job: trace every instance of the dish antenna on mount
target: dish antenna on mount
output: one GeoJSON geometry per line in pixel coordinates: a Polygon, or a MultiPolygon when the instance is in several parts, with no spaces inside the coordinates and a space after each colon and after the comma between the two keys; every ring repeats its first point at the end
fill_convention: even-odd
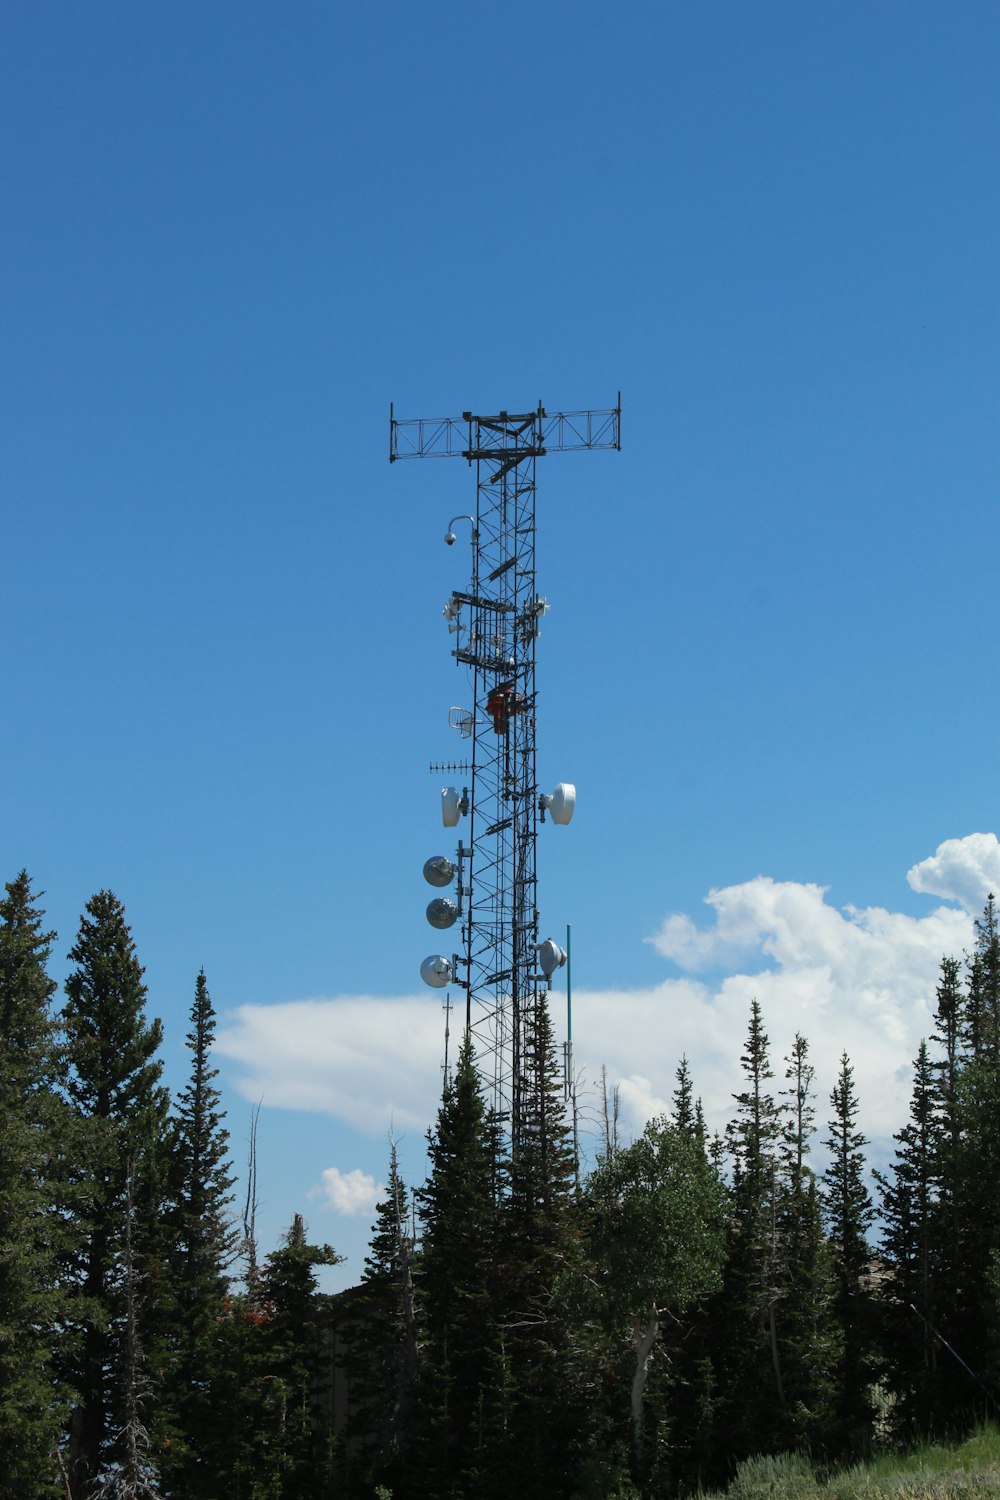
{"type": "Polygon", "coordinates": [[[443,988],[453,982],[454,976],[454,968],[452,962],[442,955],[429,955],[420,966],[420,974],[425,983],[434,988],[443,988]]]}
{"type": "Polygon", "coordinates": [[[542,793],[539,798],[539,808],[540,820],[544,823],[547,810],[554,824],[565,826],[571,822],[575,808],[576,794],[575,785],[570,783],[558,783],[552,793],[542,793]]]}
{"type": "Polygon", "coordinates": [[[426,881],[433,886],[443,888],[451,884],[455,876],[457,867],[452,861],[445,856],[433,856],[426,861],[423,867],[423,874],[426,881]]]}
{"type": "Polygon", "coordinates": [[[441,800],[442,820],[445,827],[453,827],[458,826],[460,817],[468,814],[470,802],[467,788],[461,794],[455,787],[443,787],[441,791],[441,800]]]}
{"type": "Polygon", "coordinates": [[[459,909],[457,903],[449,898],[438,897],[432,900],[426,908],[427,919],[431,926],[440,930],[445,930],[453,926],[459,914],[459,909]]]}
{"type": "Polygon", "coordinates": [[[539,966],[546,980],[550,982],[557,969],[563,967],[567,960],[567,953],[550,938],[537,946],[539,966]]]}

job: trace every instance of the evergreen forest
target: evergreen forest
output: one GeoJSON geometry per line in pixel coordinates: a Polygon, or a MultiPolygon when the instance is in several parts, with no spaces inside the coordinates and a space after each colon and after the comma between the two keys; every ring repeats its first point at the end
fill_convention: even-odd
{"type": "Polygon", "coordinates": [[[621,1139],[613,1090],[605,1099],[602,1147],[592,1171],[579,1172],[547,1005],[540,995],[523,1035],[524,1120],[514,1143],[490,1112],[466,1037],[428,1134],[426,1180],[404,1184],[392,1148],[360,1285],[337,1295],[321,1291],[318,1270],[339,1260],[332,1246],[314,1243],[297,1211],[277,1247],[257,1246],[254,1149],[239,1197],[212,1059],[215,1014],[205,973],[192,976],[187,1082],[173,1098],[162,1082],[161,1023],[148,1015],[143,971],[121,901],[107,890],[89,900],[68,957],[72,967],[60,996],[47,970],[56,939],[25,871],[0,900],[0,1500],[545,1500],[681,1496],[724,1485],[747,1456],[799,1451],[834,1470],[882,1447],[967,1432],[991,1412],[1000,1386],[1000,922],[992,895],[976,925],[972,953],[942,958],[931,1032],[913,1061],[911,1103],[883,1172],[869,1172],[850,1057],[843,1054],[830,1098],[817,1098],[807,1037],[774,1058],[759,1004],[751,1004],[742,1056],[733,1059],[733,1115],[723,1135],[709,1136],[688,1062],[678,1060],[671,1109],[633,1140],[621,1139]]]}

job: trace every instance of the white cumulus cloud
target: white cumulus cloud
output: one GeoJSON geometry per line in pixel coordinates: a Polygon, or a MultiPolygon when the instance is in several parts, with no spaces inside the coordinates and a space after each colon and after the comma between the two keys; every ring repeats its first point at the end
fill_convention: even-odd
{"type": "Polygon", "coordinates": [[[625,1120],[644,1122],[654,1117],[670,1111],[670,1099],[654,1088],[651,1080],[640,1074],[631,1074],[619,1079],[617,1085],[621,1110],[625,1120]]]}
{"type": "MultiPolygon", "coordinates": [[[[967,953],[974,944],[973,920],[990,889],[998,889],[1000,849],[993,834],[978,834],[946,842],[908,873],[911,888],[954,901],[915,917],[883,907],[835,906],[824,886],[759,877],[708,893],[708,920],[699,924],[689,913],[669,914],[649,942],[682,973],[650,986],[602,991],[574,988],[574,1064],[586,1082],[580,1098],[582,1136],[600,1139],[600,1066],[607,1065],[609,1086],[618,1085],[624,1132],[637,1134],[647,1119],[670,1105],[679,1058],[688,1056],[695,1093],[702,1096],[710,1128],[722,1129],[733,1112],[733,1094],[742,1088],[741,1060],[751,998],[759,999],[770,1039],[775,1091],[783,1087],[784,1059],[798,1031],[807,1038],[816,1072],[817,1118],[822,1136],[842,1051],[850,1054],[861,1104],[860,1128],[883,1147],[906,1120],[914,1056],[921,1038],[929,1036],[941,958],[967,953]]],[[[235,1086],[248,1098],[274,1107],[325,1112],[373,1136],[383,1135],[389,1123],[421,1133],[432,1123],[440,1096],[442,1033],[439,1012],[422,997],[342,996],[238,1008],[221,1024],[216,1050],[233,1065],[235,1086]]],[[[353,1174],[329,1168],[329,1202],[351,1202],[353,1174]]],[[[374,1181],[367,1179],[355,1188],[364,1208],[373,1206],[374,1181]]],[[[563,1023],[562,997],[553,990],[552,1005],[557,1032],[563,1023]]]]}
{"type": "Polygon", "coordinates": [[[946,840],[939,845],[934,855],[914,865],[907,874],[907,880],[914,891],[940,897],[957,902],[974,915],[979,915],[989,893],[1000,894],[1000,845],[994,833],[975,833],[962,838],[946,840]]]}
{"type": "Polygon", "coordinates": [[[783,1061],[798,1031],[807,1038],[817,1074],[818,1118],[822,1122],[842,1051],[850,1054],[864,1115],[863,1128],[872,1136],[888,1137],[905,1122],[913,1057],[921,1039],[929,1034],[941,958],[968,950],[973,936],[969,912],[941,906],[919,918],[877,907],[835,907],[822,886],[761,877],[710,892],[706,900],[714,919],[700,929],[688,916],[667,918],[651,941],[658,951],[693,976],[708,971],[724,975],[711,983],[691,977],[666,981],[653,992],[631,998],[635,1016],[632,1050],[608,1028],[603,1042],[625,1074],[633,1069],[635,1037],[669,1037],[674,1058],[685,1053],[691,1062],[695,1090],[703,1096],[710,1123],[720,1128],[732,1113],[732,1096],[741,1086],[739,1059],[746,1033],[750,1000],[759,999],[770,1041],[776,1088],[783,1086],[783,1061]]]}
{"type": "Polygon", "coordinates": [[[326,1204],[340,1214],[347,1216],[355,1216],[371,1213],[383,1193],[383,1188],[371,1176],[356,1168],[343,1173],[338,1167],[329,1167],[322,1172],[320,1184],[310,1192],[310,1196],[322,1198],[326,1204]]]}

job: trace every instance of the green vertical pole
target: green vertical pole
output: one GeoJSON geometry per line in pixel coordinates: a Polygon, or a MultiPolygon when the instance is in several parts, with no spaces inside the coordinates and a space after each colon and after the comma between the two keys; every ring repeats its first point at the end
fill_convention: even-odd
{"type": "Polygon", "coordinates": [[[578,1118],[575,1082],[573,1070],[572,1033],[572,990],[571,967],[571,926],[567,923],[566,932],[567,1029],[567,1081],[571,1105],[575,1183],[578,1190],[580,1185],[579,1164],[578,1118]]]}
{"type": "Polygon", "coordinates": [[[571,971],[571,927],[567,923],[566,934],[566,941],[567,1001],[567,1040],[571,1050],[572,1044],[572,1012],[571,1008],[572,1000],[571,971]]]}

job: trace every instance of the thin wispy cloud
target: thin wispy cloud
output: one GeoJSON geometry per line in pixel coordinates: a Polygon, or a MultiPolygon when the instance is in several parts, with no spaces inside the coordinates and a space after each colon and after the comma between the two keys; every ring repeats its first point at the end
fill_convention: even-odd
{"type": "Polygon", "coordinates": [[[263,1101],[265,1107],[311,1111],[331,1115],[364,1132],[383,1136],[391,1119],[400,1129],[424,1130],[432,1117],[440,1081],[439,1067],[443,1033],[438,1007],[428,1005],[425,997],[342,996],[324,999],[295,1000],[269,1005],[243,1005],[226,1015],[217,1035],[216,1051],[235,1065],[235,1086],[246,1099],[263,1101]]]}

